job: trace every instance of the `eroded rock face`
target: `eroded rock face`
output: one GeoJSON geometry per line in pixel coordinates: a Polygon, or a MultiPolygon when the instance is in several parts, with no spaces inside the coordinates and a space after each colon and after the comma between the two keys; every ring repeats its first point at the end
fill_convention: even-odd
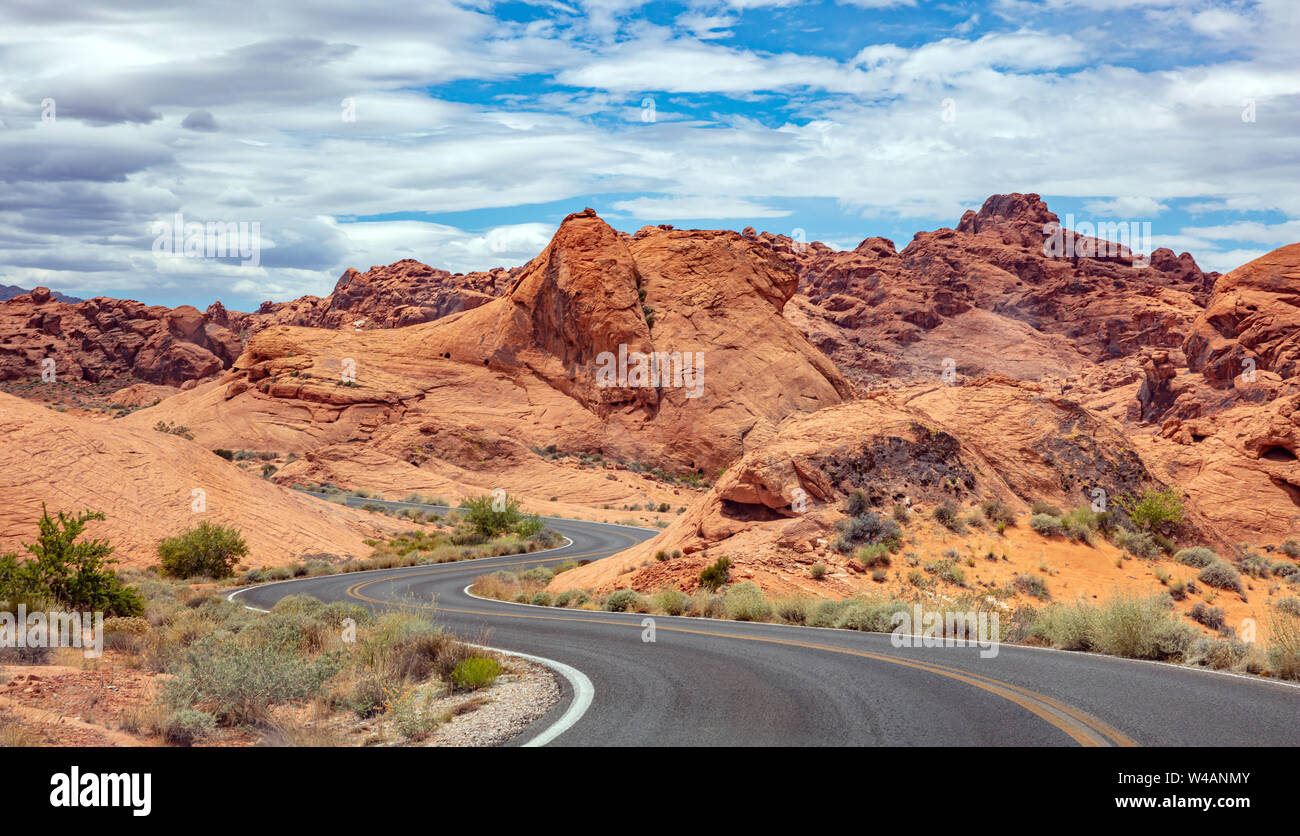
{"type": "Polygon", "coordinates": [[[1092,256],[1048,257],[1043,246],[1058,218],[1035,193],[991,196],[978,211],[966,211],[956,228],[917,233],[901,252],[887,239],[868,238],[852,251],[836,252],[819,243],[801,244],[783,236],[749,233],[798,270],[806,301],[791,318],[852,378],[869,382],[882,377],[936,379],[947,357],[962,375],[1006,374],[1025,379],[1072,375],[1088,364],[1131,355],[1146,347],[1178,347],[1216,275],[1201,272],[1190,255],[1160,249],[1151,254],[1149,266],[1140,266],[1126,249],[1108,257],[1095,239],[1078,239],[1079,250],[1087,243],[1098,253],[1092,256]]]}
{"type": "Polygon", "coordinates": [[[548,246],[499,297],[478,307],[405,329],[329,330],[272,326],[253,336],[233,372],[217,383],[167,399],[165,417],[139,413],[126,421],[146,421],[166,417],[194,428],[205,445],[226,446],[237,438],[263,440],[274,449],[305,453],[330,445],[371,445],[415,468],[452,453],[465,468],[510,456],[532,456],[531,447],[547,445],[709,477],[772,435],[784,418],[841,402],[849,389],[833,365],[781,316],[797,285],[797,276],[769,251],[733,232],[648,230],[633,237],[620,235],[589,210],[567,217],[548,246]],[[663,359],[659,381],[633,379],[636,354],[663,359]],[[624,379],[601,376],[626,355],[624,379]],[[356,379],[343,382],[349,362],[356,379]]]}
{"type": "Polygon", "coordinates": [[[1283,379],[1300,376],[1300,244],[1293,244],[1275,250],[1224,275],[1216,282],[1208,305],[1192,324],[1183,347],[1190,369],[1203,375],[1214,384],[1223,385],[1252,371],[1271,371],[1283,379]]]}
{"type": "Polygon", "coordinates": [[[174,309],[102,297],[72,304],[53,300],[47,288],[38,288],[32,292],[0,303],[0,380],[39,378],[43,359],[54,358],[56,379],[95,381],[133,376],[155,384],[174,385],[207,377],[227,368],[243,349],[235,333],[190,305],[174,309]]]}
{"type": "Polygon", "coordinates": [[[305,296],[289,302],[277,303],[266,302],[254,313],[226,312],[219,302],[208,308],[209,317],[228,320],[234,330],[248,334],[279,324],[338,329],[396,328],[435,320],[450,314],[478,307],[505,291],[524,268],[502,268],[466,274],[452,274],[409,258],[384,266],[376,266],[363,273],[350,268],[340,276],[332,293],[326,297],[305,296]]]}
{"type": "Polygon", "coordinates": [[[1120,425],[1075,403],[1044,392],[1041,385],[994,376],[955,386],[917,385],[897,391],[875,391],[864,398],[787,420],[770,440],[731,466],[709,493],[660,536],[622,554],[557,576],[556,588],[629,586],[654,590],[667,580],[694,589],[699,561],[685,560],[681,578],[665,578],[663,565],[649,558],[657,552],[679,550],[685,555],[729,555],[738,568],[784,554],[809,554],[825,550],[845,496],[860,489],[879,514],[887,517],[897,502],[925,515],[946,499],[963,506],[992,497],[1023,513],[1034,501],[1046,500],[1068,508],[1092,502],[1097,488],[1112,498],[1162,484],[1127,439],[1120,425]]]}

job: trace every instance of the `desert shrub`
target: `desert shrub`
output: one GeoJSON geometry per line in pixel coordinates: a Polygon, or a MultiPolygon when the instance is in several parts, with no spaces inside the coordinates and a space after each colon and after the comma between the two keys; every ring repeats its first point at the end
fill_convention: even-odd
{"type": "Polygon", "coordinates": [[[215,731],[215,718],[206,712],[185,708],[170,713],[163,722],[160,729],[163,738],[171,745],[189,746],[210,735],[215,731]]]}
{"type": "Polygon", "coordinates": [[[1229,669],[1238,665],[1246,658],[1249,652],[1248,646],[1244,643],[1228,637],[1210,638],[1201,637],[1194,642],[1188,654],[1188,661],[1217,670],[1229,669]]]}
{"type": "Polygon", "coordinates": [[[1300,565],[1295,564],[1288,561],[1278,561],[1272,565],[1271,570],[1273,575],[1277,577],[1288,578],[1300,573],[1300,565]]]}
{"type": "Polygon", "coordinates": [[[627,589],[615,590],[604,601],[603,610],[611,612],[638,612],[642,607],[641,597],[635,590],[627,589]]]}
{"type": "Polygon", "coordinates": [[[1030,517],[1029,524],[1034,531],[1045,537],[1052,537],[1063,536],[1065,532],[1064,526],[1059,518],[1043,513],[1039,513],[1030,517]]]}
{"type": "Polygon", "coordinates": [[[910,521],[911,513],[907,506],[902,503],[895,503],[892,510],[892,518],[900,525],[905,525],[910,521]]]}
{"type": "Polygon", "coordinates": [[[710,591],[716,591],[729,581],[729,569],[731,562],[729,557],[723,556],[700,572],[699,579],[701,586],[710,591]]]}
{"type": "Polygon", "coordinates": [[[946,582],[960,586],[965,586],[965,579],[963,570],[951,559],[929,561],[924,567],[925,572],[936,575],[940,579],[946,582]]]}
{"type": "Polygon", "coordinates": [[[690,597],[675,587],[667,586],[652,596],[651,602],[655,609],[667,615],[677,616],[686,612],[691,602],[690,597]]]}
{"type": "Polygon", "coordinates": [[[1038,575],[1028,574],[1020,574],[1014,578],[1014,586],[1019,591],[1045,601],[1051,598],[1045,579],[1038,575]]]}
{"type": "Polygon", "coordinates": [[[570,607],[575,608],[587,603],[591,599],[586,591],[579,589],[571,589],[560,593],[557,596],[554,603],[556,607],[570,607]]]}
{"type": "Polygon", "coordinates": [[[1281,551],[1289,557],[1294,558],[1300,558],[1300,542],[1293,538],[1289,538],[1280,545],[1281,551]]]}
{"type": "Polygon", "coordinates": [[[1096,630],[1095,626],[1098,616],[1097,608],[1091,604],[1080,603],[1072,605],[1059,604],[1047,607],[1040,612],[1030,628],[1030,635],[1052,646],[1068,650],[1086,651],[1092,649],[1096,630]]]}
{"type": "Polygon", "coordinates": [[[843,509],[846,514],[851,517],[857,516],[865,513],[869,511],[871,506],[868,498],[864,492],[860,490],[854,490],[849,495],[844,502],[843,509]]]}
{"type": "Polygon", "coordinates": [[[1117,505],[1126,512],[1130,520],[1138,529],[1152,533],[1172,531],[1183,522],[1183,510],[1181,498],[1173,487],[1161,489],[1147,489],[1137,497],[1120,497],[1117,501],[1117,505]]]}
{"type": "Polygon", "coordinates": [[[1180,579],[1173,579],[1168,584],[1169,593],[1172,599],[1176,601],[1180,601],[1185,599],[1187,595],[1187,587],[1184,581],[1180,579]]]}
{"type": "Polygon", "coordinates": [[[828,571],[826,566],[821,563],[815,563],[809,568],[810,576],[815,580],[820,580],[824,578],[828,571]]]}
{"type": "Polygon", "coordinates": [[[1159,556],[1162,550],[1151,533],[1116,528],[1113,535],[1113,542],[1115,546],[1124,550],[1136,557],[1147,559],[1153,559],[1159,556]]]}
{"type": "Polygon", "coordinates": [[[1268,651],[1268,658],[1275,675],[1285,679],[1300,680],[1300,617],[1276,610],[1270,620],[1270,639],[1268,651]]]}
{"type": "Polygon", "coordinates": [[[417,741],[427,738],[436,728],[440,721],[440,714],[432,704],[432,692],[426,689],[410,688],[389,703],[388,715],[397,733],[406,740],[417,741]]]}
{"type": "Polygon", "coordinates": [[[1243,557],[1240,562],[1241,571],[1254,578],[1261,579],[1269,577],[1272,573],[1272,566],[1269,560],[1262,555],[1251,553],[1243,557]]]}
{"type": "Polygon", "coordinates": [[[657,550],[654,555],[655,560],[661,562],[665,562],[669,559],[668,554],[665,550],[657,550]]]}
{"type": "Polygon", "coordinates": [[[1189,616],[1195,621],[1216,631],[1225,624],[1225,611],[1219,607],[1208,606],[1203,602],[1197,602],[1189,612],[1189,616]]]}
{"type": "Polygon", "coordinates": [[[1219,562],[1219,555],[1211,549],[1201,546],[1197,546],[1180,550],[1174,554],[1174,559],[1178,562],[1196,568],[1204,568],[1219,562]]]}
{"type": "Polygon", "coordinates": [[[835,627],[841,615],[851,603],[849,599],[841,600],[824,600],[817,602],[810,612],[807,623],[811,626],[820,627],[835,627]]]}
{"type": "Polygon", "coordinates": [[[1281,612],[1295,616],[1300,616],[1300,598],[1294,597],[1288,597],[1278,600],[1274,607],[1281,612]]]}
{"type": "Polygon", "coordinates": [[[552,602],[551,595],[542,589],[534,594],[530,600],[530,604],[541,606],[551,606],[552,602]]]}
{"type": "Polygon", "coordinates": [[[1089,650],[1128,658],[1149,659],[1173,659],[1186,657],[1198,635],[1194,627],[1178,620],[1166,596],[1154,596],[1147,598],[1120,596],[1099,607],[1086,603],[1050,606],[1041,612],[1031,629],[1031,634],[1053,646],[1073,650],[1089,650]]]}
{"type": "Polygon", "coordinates": [[[498,511],[494,506],[495,500],[490,496],[466,497],[459,505],[462,517],[474,530],[479,536],[490,539],[511,532],[521,537],[529,537],[541,531],[544,527],[544,522],[536,515],[526,515],[521,512],[518,501],[508,499],[498,511]]]}
{"type": "Polygon", "coordinates": [[[1031,505],[1031,515],[1037,515],[1044,514],[1059,518],[1063,516],[1063,512],[1060,508],[1045,502],[1036,502],[1031,505]]]}
{"type": "Polygon", "coordinates": [[[901,533],[898,524],[892,520],[868,511],[855,516],[845,518],[836,523],[836,528],[839,533],[831,546],[843,554],[851,553],[858,545],[884,545],[889,551],[896,550],[901,544],[901,533]]]}
{"type": "Polygon", "coordinates": [[[172,678],[164,687],[164,701],[174,709],[202,706],[223,723],[255,722],[265,718],[271,706],[285,701],[305,699],[319,695],[323,685],[338,669],[341,660],[333,653],[311,660],[296,650],[268,643],[246,646],[220,633],[211,633],[200,639],[184,652],[181,662],[172,668],[172,678]]]}
{"type": "Polygon", "coordinates": [[[229,461],[234,461],[234,452],[228,449],[220,448],[212,450],[215,454],[229,461]]]}
{"type": "Polygon", "coordinates": [[[234,528],[214,524],[204,521],[176,536],[162,540],[158,545],[157,550],[163,574],[181,578],[203,576],[220,579],[233,575],[236,564],[248,554],[248,547],[239,532],[234,528]]]}
{"type": "Polygon", "coordinates": [[[887,569],[879,568],[872,572],[871,577],[874,582],[881,583],[886,581],[888,577],[887,569]]]}
{"type": "Polygon", "coordinates": [[[1092,543],[1094,533],[1098,527],[1098,514],[1085,505],[1072,510],[1061,518],[1064,534],[1068,538],[1075,541],[1092,543]]]}
{"type": "Polygon", "coordinates": [[[880,543],[862,547],[859,551],[857,557],[864,567],[870,568],[875,567],[888,567],[891,563],[888,547],[880,543]]]}
{"type": "Polygon", "coordinates": [[[471,657],[460,662],[451,673],[451,680],[458,690],[478,690],[491,685],[502,672],[501,666],[495,659],[484,657],[471,657]]]}
{"type": "Polygon", "coordinates": [[[87,511],[75,515],[60,511],[52,518],[44,506],[36,542],[23,546],[31,556],[20,564],[12,554],[0,559],[0,600],[29,596],[48,596],[68,611],[101,611],[106,616],[139,616],[144,614],[144,600],[136,589],[124,585],[110,566],[117,562],[111,555],[114,549],[106,540],[96,539],[78,543],[87,522],[105,520],[104,513],[87,511]]]}
{"type": "Polygon", "coordinates": [[[997,499],[988,499],[980,504],[980,511],[990,524],[996,525],[1000,523],[1006,526],[1014,526],[1016,522],[1016,517],[1013,511],[997,499]]]}
{"type": "Polygon", "coordinates": [[[741,583],[728,589],[724,597],[724,602],[728,618],[741,621],[766,621],[771,617],[772,608],[761,590],[752,584],[748,583],[741,583]]]}
{"type": "Polygon", "coordinates": [[[957,533],[963,533],[964,525],[959,518],[959,510],[954,502],[946,499],[932,510],[932,516],[934,520],[944,527],[957,533]]]}
{"type": "Polygon", "coordinates": [[[847,604],[839,613],[832,626],[839,628],[875,632],[891,632],[895,627],[893,615],[908,608],[902,603],[886,600],[875,600],[864,598],[849,599],[847,604]]]}
{"type": "Polygon", "coordinates": [[[815,600],[802,596],[792,596],[778,599],[773,603],[773,613],[783,622],[793,624],[807,624],[815,600]]]}
{"type": "Polygon", "coordinates": [[[1171,610],[1169,600],[1163,596],[1154,596],[1147,598],[1121,596],[1113,599],[1100,609],[1093,644],[1094,649],[1104,654],[1141,659],[1176,659],[1185,656],[1198,636],[1196,629],[1179,620],[1171,610]]]}
{"type": "Polygon", "coordinates": [[[1200,581],[1210,586],[1235,591],[1241,594],[1243,590],[1242,583],[1239,575],[1235,569],[1226,563],[1220,562],[1201,569],[1197,576],[1200,581]]]}

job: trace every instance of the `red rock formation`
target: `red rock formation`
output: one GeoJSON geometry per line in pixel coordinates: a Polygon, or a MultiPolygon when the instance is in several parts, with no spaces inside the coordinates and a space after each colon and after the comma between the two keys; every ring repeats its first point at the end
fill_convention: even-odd
{"type": "Polygon", "coordinates": [[[869,238],[852,251],[836,252],[818,243],[802,245],[783,236],[749,234],[799,270],[808,304],[797,306],[792,319],[849,374],[861,381],[881,377],[938,377],[941,359],[951,357],[959,374],[1002,373],[1024,378],[1069,375],[1088,364],[1133,354],[1145,347],[1177,347],[1200,308],[1214,274],[1203,274],[1189,255],[1158,249],[1144,268],[1124,249],[1113,257],[1048,257],[1043,244],[1059,220],[1035,194],[990,196],[978,212],[966,211],[956,228],[917,233],[900,253],[887,239],[869,238]]]}
{"type": "Polygon", "coordinates": [[[53,301],[47,288],[38,288],[32,292],[0,303],[0,380],[40,377],[42,360],[53,357],[56,379],[95,381],[132,376],[157,384],[174,385],[207,377],[230,365],[243,348],[237,336],[190,305],[172,309],[126,300],[98,297],[74,304],[53,301]]]}

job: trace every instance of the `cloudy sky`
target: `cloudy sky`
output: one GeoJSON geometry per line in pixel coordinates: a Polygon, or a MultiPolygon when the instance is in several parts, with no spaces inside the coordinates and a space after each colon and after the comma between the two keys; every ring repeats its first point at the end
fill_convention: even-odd
{"type": "Polygon", "coordinates": [[[541,250],[563,215],[590,205],[618,229],[634,230],[648,223],[771,230],[849,248],[868,235],[885,235],[903,246],[917,230],[949,226],[993,192],[1039,191],[1062,219],[1151,222],[1156,244],[1190,251],[1206,269],[1226,270],[1300,236],[1300,4],[1293,0],[826,0],[714,0],[639,4],[635,0],[427,1],[404,5],[335,0],[260,1],[233,12],[227,0],[6,0],[0,8],[0,284],[47,285],[70,294],[126,296],[154,303],[253,308],[262,300],[328,293],[340,272],[410,257],[454,271],[521,264],[541,250]],[[185,221],[259,224],[260,263],[156,254],[156,234],[180,212],[185,221]]]}

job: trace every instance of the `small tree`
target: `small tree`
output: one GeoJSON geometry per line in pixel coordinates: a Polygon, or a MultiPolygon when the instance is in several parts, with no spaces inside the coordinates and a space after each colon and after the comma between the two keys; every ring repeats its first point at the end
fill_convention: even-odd
{"type": "Polygon", "coordinates": [[[498,511],[494,506],[494,498],[489,496],[467,498],[461,501],[460,507],[464,519],[481,534],[489,539],[516,529],[524,524],[525,516],[521,513],[518,501],[508,499],[498,511]]]}
{"type": "Polygon", "coordinates": [[[95,539],[85,542],[77,542],[88,521],[106,519],[102,512],[85,511],[75,515],[61,511],[52,519],[43,505],[43,514],[39,524],[39,536],[36,543],[23,545],[32,556],[19,571],[32,592],[46,591],[62,606],[75,611],[102,611],[107,616],[140,616],[144,610],[143,600],[137,591],[123,585],[109,565],[118,562],[108,556],[115,550],[106,540],[95,539]]]}
{"type": "Polygon", "coordinates": [[[1138,498],[1126,497],[1121,498],[1118,503],[1127,513],[1134,525],[1140,529],[1152,533],[1167,532],[1178,527],[1183,522],[1183,508],[1181,498],[1172,486],[1161,490],[1149,489],[1143,492],[1138,498]]]}
{"type": "Polygon", "coordinates": [[[235,528],[212,524],[206,521],[193,528],[189,529],[174,537],[164,539],[157,545],[162,573],[180,578],[199,576],[222,578],[232,575],[235,567],[248,553],[248,547],[239,532],[235,528]]]}

